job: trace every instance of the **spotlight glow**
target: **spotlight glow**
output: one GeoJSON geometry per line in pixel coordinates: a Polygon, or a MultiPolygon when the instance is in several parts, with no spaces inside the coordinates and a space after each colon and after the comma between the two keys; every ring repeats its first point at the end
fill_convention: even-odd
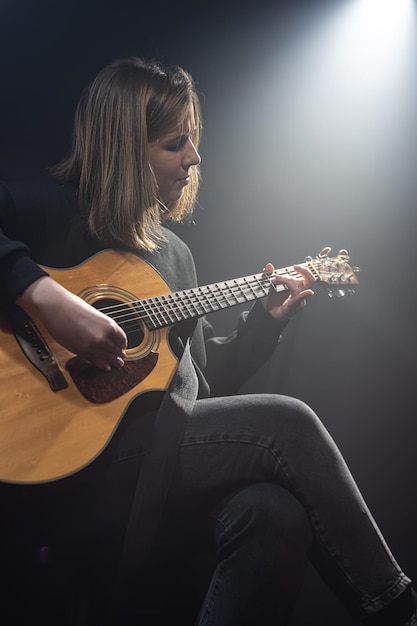
{"type": "Polygon", "coordinates": [[[413,0],[356,0],[346,6],[346,11],[341,12],[336,36],[346,43],[342,48],[351,61],[358,70],[365,65],[371,70],[384,64],[393,65],[408,46],[410,40],[408,36],[414,28],[415,6],[413,0]]]}
{"type": "Polygon", "coordinates": [[[368,18],[374,22],[375,17],[379,16],[379,21],[387,26],[392,26],[392,21],[396,22],[408,20],[413,11],[414,4],[413,0],[355,0],[358,13],[361,13],[365,19],[368,18]]]}
{"type": "MultiPolygon", "coordinates": [[[[379,219],[384,212],[389,216],[394,200],[388,201],[401,189],[414,185],[415,176],[409,173],[415,167],[414,148],[417,72],[415,3],[410,0],[344,0],[332,3],[331,11],[322,13],[311,21],[301,22],[297,35],[278,47],[276,54],[271,54],[261,73],[253,78],[251,97],[240,98],[237,109],[242,127],[250,128],[255,114],[257,120],[253,140],[257,145],[261,136],[263,143],[263,160],[249,166],[253,174],[259,165],[259,179],[265,181],[265,189],[270,190],[272,201],[279,196],[281,204],[310,210],[312,197],[324,220],[338,205],[340,214],[357,211],[360,219],[366,214],[379,219]]],[[[244,142],[240,154],[246,155],[246,146],[244,142]]]]}

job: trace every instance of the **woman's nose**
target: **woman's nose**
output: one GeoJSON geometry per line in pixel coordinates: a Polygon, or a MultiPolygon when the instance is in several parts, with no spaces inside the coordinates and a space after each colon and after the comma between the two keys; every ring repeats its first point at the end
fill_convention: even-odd
{"type": "Polygon", "coordinates": [[[191,139],[188,139],[188,147],[186,153],[186,161],[188,165],[188,166],[200,164],[201,160],[201,158],[194,144],[191,139]]]}

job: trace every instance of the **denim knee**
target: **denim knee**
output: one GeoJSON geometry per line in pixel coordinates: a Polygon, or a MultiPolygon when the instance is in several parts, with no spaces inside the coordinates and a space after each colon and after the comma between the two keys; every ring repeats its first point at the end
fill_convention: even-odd
{"type": "Polygon", "coordinates": [[[220,505],[212,515],[218,521],[216,537],[219,549],[221,553],[233,551],[239,544],[243,544],[248,551],[252,553],[252,558],[258,560],[269,561],[276,558],[282,559],[283,547],[287,551],[294,549],[307,553],[311,542],[311,531],[309,519],[303,507],[294,496],[285,489],[271,483],[258,483],[242,489],[224,503],[220,505]]]}

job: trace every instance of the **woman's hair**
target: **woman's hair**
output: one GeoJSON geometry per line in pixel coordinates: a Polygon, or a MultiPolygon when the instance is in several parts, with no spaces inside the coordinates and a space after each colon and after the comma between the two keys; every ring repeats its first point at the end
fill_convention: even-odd
{"type": "Polygon", "coordinates": [[[178,222],[193,211],[197,195],[200,174],[198,166],[190,168],[190,181],[179,200],[168,207],[164,207],[158,195],[157,183],[149,160],[149,143],[161,135],[181,127],[192,105],[196,127],[192,137],[195,147],[200,143],[201,117],[199,99],[191,76],[183,69],[177,66],[165,68],[153,61],[147,62],[136,57],[116,61],[102,70],[84,91],[76,109],[71,150],[68,157],[52,169],[52,175],[61,180],[75,182],[78,186],[78,197],[81,210],[88,220],[90,231],[106,244],[118,242],[137,249],[154,250],[162,239],[161,216],[178,222]]]}

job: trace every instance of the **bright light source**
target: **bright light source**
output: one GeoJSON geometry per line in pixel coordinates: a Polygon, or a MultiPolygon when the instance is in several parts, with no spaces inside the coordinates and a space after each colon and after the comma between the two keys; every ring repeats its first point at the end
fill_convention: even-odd
{"type": "Polygon", "coordinates": [[[376,15],[380,15],[383,21],[384,21],[389,25],[392,23],[385,20],[391,20],[398,21],[410,17],[413,11],[414,1],[412,0],[356,0],[356,6],[359,12],[360,12],[365,16],[367,15],[373,19],[376,15]]]}
{"type": "MultiPolygon", "coordinates": [[[[403,156],[413,154],[417,84],[417,41],[414,3],[410,0],[343,0],[331,4],[332,11],[324,11],[312,21],[300,22],[300,30],[270,58],[251,84],[251,95],[239,101],[240,116],[247,112],[250,123],[241,122],[242,127],[249,127],[256,118],[254,142],[258,145],[261,136],[264,158],[259,160],[259,178],[268,182],[272,193],[290,206],[310,207],[312,197],[324,216],[327,208],[333,213],[335,205],[352,210],[381,215],[385,207],[391,212],[393,203],[387,202],[389,195],[404,187],[405,177],[411,185],[415,179],[407,174],[415,165],[415,159],[403,156]]],[[[241,154],[246,153],[244,143],[241,154]]],[[[252,173],[256,166],[251,162],[252,173]]],[[[247,145],[247,133],[243,135],[247,145]]]]}
{"type": "Polygon", "coordinates": [[[360,73],[373,72],[376,68],[380,68],[379,72],[388,70],[396,64],[399,58],[408,47],[410,43],[410,36],[415,26],[415,6],[413,0],[354,0],[354,2],[346,4],[345,10],[338,15],[338,27],[334,33],[335,54],[339,53],[349,64],[350,69],[360,73]]]}

